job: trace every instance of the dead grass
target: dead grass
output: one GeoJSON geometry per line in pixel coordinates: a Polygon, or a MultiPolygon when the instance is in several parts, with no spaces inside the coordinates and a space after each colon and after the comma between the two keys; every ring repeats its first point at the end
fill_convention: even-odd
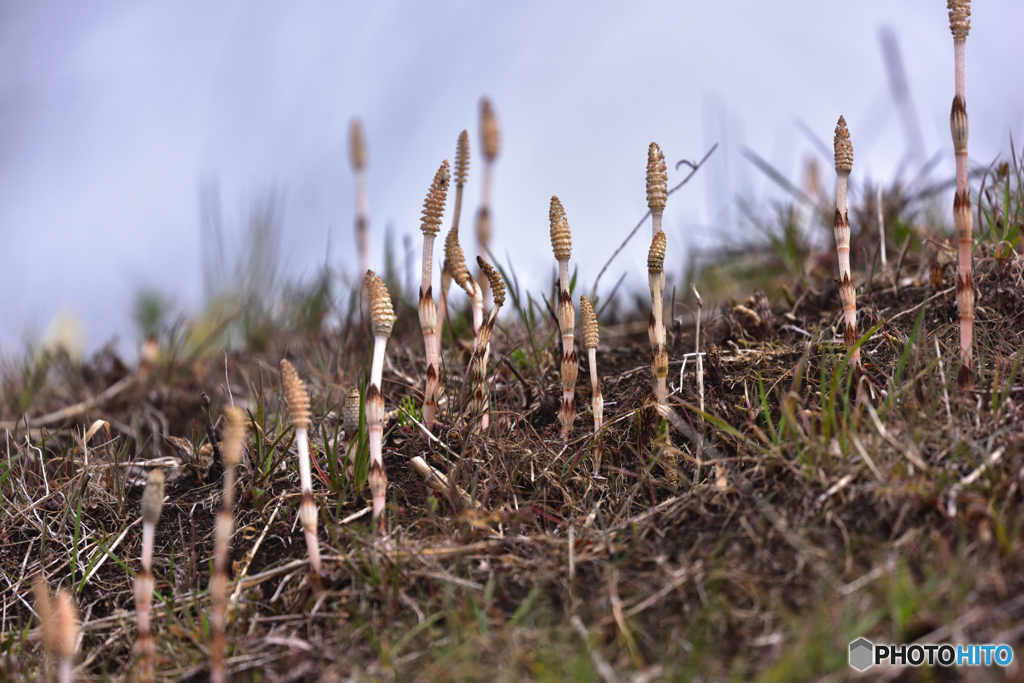
{"type": "MultiPolygon", "coordinates": [[[[384,460],[388,478],[388,535],[371,533],[365,430],[354,440],[355,474],[342,467],[341,405],[349,387],[367,376],[370,334],[355,314],[333,331],[266,331],[259,349],[239,349],[222,356],[164,341],[162,357],[150,368],[130,371],[108,349],[81,367],[62,357],[30,357],[6,370],[0,402],[5,459],[0,467],[0,675],[6,680],[35,680],[44,661],[29,588],[39,572],[74,591],[84,625],[77,672],[86,680],[131,678],[134,631],[131,581],[142,545],[138,506],[145,467],[158,462],[169,468],[168,497],[156,536],[154,626],[160,680],[205,680],[214,514],[220,507],[219,466],[200,450],[208,440],[202,392],[213,398],[212,421],[230,400],[248,410],[253,427],[240,471],[232,552],[228,671],[237,680],[623,680],[847,678],[846,644],[862,635],[879,642],[1007,642],[1019,653],[1024,632],[1023,386],[1019,380],[1024,308],[1021,260],[1005,223],[976,249],[979,296],[975,392],[956,390],[956,305],[951,274],[933,290],[920,248],[877,272],[859,298],[867,387],[858,396],[845,369],[837,291],[812,271],[790,275],[791,302],[777,295],[771,320],[759,324],[719,307],[703,322],[702,332],[720,351],[705,358],[705,413],[695,383],[694,329],[683,322],[673,329],[669,371],[672,413],[665,421],[653,404],[646,327],[613,326],[600,351],[607,428],[600,476],[590,476],[588,419],[577,419],[568,443],[558,438],[558,325],[548,311],[511,293],[516,309],[493,334],[492,427],[477,434],[463,383],[468,359],[464,317],[445,324],[445,383],[435,438],[418,428],[424,366],[415,310],[400,304],[383,386],[388,412],[384,460]],[[321,514],[326,591],[309,590],[305,546],[297,518],[299,485],[276,367],[281,357],[291,358],[312,391],[314,488],[321,514]],[[406,463],[419,455],[471,495],[472,507],[431,491],[406,463]],[[198,455],[191,466],[161,435],[183,438],[198,455]],[[108,422],[84,444],[80,435],[98,419],[108,422]],[[129,376],[114,396],[102,393],[129,376]]],[[[888,676],[950,678],[962,671],[885,671],[888,676]]],[[[589,377],[577,383],[577,411],[590,404],[589,377]]]]}

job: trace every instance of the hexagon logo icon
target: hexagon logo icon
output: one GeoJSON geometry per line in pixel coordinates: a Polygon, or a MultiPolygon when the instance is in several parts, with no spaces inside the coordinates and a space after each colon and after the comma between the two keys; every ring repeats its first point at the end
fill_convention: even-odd
{"type": "Polygon", "coordinates": [[[873,644],[869,641],[862,637],[850,643],[849,648],[849,665],[859,671],[863,671],[873,665],[873,644]]]}

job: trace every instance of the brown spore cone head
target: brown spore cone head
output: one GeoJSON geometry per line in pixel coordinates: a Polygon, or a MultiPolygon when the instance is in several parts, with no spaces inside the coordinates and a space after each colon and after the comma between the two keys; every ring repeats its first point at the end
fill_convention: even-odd
{"type": "Polygon", "coordinates": [[[447,265],[452,277],[459,285],[465,289],[471,279],[465,260],[465,256],[460,244],[458,231],[454,228],[449,230],[445,240],[445,257],[447,265]]]}
{"type": "Polygon", "coordinates": [[[492,104],[489,99],[485,97],[480,100],[480,115],[481,139],[484,157],[488,162],[492,162],[497,157],[499,150],[499,131],[497,121],[492,104]]]}
{"type": "Polygon", "coordinates": [[[349,132],[349,160],[354,170],[360,170],[365,169],[367,157],[365,137],[361,121],[357,118],[353,118],[350,123],[349,132]]]}
{"type": "Polygon", "coordinates": [[[481,256],[477,256],[477,263],[481,270],[487,277],[492,293],[493,302],[495,307],[499,307],[504,304],[505,296],[505,284],[501,276],[496,269],[484,260],[481,256]]]}
{"type": "Polygon", "coordinates": [[[369,269],[366,276],[366,284],[370,302],[371,327],[374,336],[390,337],[396,317],[393,310],[389,293],[382,279],[369,269]]]}
{"type": "Polygon", "coordinates": [[[160,467],[150,472],[143,494],[141,504],[141,514],[143,522],[155,525],[158,521],[161,514],[163,504],[165,484],[165,475],[160,467]]]}
{"type": "MultiPolygon", "coordinates": [[[[241,459],[245,436],[245,423],[246,419],[244,411],[236,406],[228,406],[225,411],[227,423],[224,438],[223,458],[226,464],[230,466],[237,466],[241,459]]],[[[309,399],[302,384],[295,375],[300,393],[305,402],[305,427],[308,428],[309,422],[309,399]]],[[[293,405],[291,398],[287,398],[287,387],[286,390],[286,397],[293,415],[293,423],[298,429],[299,423],[295,415],[299,409],[290,407],[293,405]]],[[[295,371],[291,368],[293,375],[295,371]]]]}
{"type": "Polygon", "coordinates": [[[835,130],[834,143],[834,150],[835,168],[837,173],[851,173],[853,165],[853,150],[849,132],[844,117],[840,116],[835,130]]]}
{"type": "Polygon", "coordinates": [[[470,160],[469,149],[469,139],[467,130],[463,130],[459,135],[457,142],[457,146],[455,160],[455,183],[460,186],[464,184],[468,175],[469,164],[470,160]]]}
{"type": "Polygon", "coordinates": [[[584,347],[588,349],[597,348],[599,341],[599,331],[597,319],[591,303],[585,295],[581,295],[580,303],[584,343],[584,347]]]}
{"type": "Polygon", "coordinates": [[[297,429],[308,429],[311,417],[309,396],[293,365],[287,359],[282,359],[279,364],[283,389],[292,419],[293,426],[297,429]]]}
{"type": "Polygon", "coordinates": [[[360,412],[360,392],[358,387],[354,386],[349,389],[343,407],[343,424],[347,438],[352,438],[358,431],[360,412]]]}
{"type": "Polygon", "coordinates": [[[659,231],[653,238],[649,251],[648,258],[648,271],[652,274],[660,274],[663,270],[667,243],[664,231],[659,231]]]}
{"type": "Polygon", "coordinates": [[[436,172],[423,204],[421,230],[426,235],[436,235],[439,231],[444,210],[450,178],[449,163],[445,160],[436,172]]]}
{"type": "Polygon", "coordinates": [[[552,196],[549,212],[550,230],[550,239],[555,258],[559,261],[568,260],[571,255],[571,232],[566,218],[564,209],[557,196],[552,196]]]}
{"type": "Polygon", "coordinates": [[[949,22],[951,31],[955,40],[965,40],[970,30],[970,0],[947,0],[947,8],[949,11],[949,22]]]}
{"type": "Polygon", "coordinates": [[[664,209],[666,205],[668,191],[666,166],[663,152],[656,143],[652,142],[649,147],[646,177],[646,185],[648,205],[651,210],[664,209]]]}

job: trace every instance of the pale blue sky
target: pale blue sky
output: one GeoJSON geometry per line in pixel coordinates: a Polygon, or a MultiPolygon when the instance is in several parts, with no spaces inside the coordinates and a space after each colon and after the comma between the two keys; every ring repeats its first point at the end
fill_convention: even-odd
{"type": "MultiPolygon", "coordinates": [[[[878,38],[883,25],[896,31],[927,153],[947,151],[940,173],[953,169],[947,119],[953,90],[952,42],[942,0],[770,3],[759,0],[704,2],[276,2],[249,0],[234,2],[52,2],[0,4],[0,287],[0,347],[14,349],[27,326],[42,330],[58,308],[67,304],[84,316],[93,348],[115,334],[131,339],[127,315],[133,289],[140,283],[167,290],[182,309],[194,309],[202,298],[198,190],[202,180],[217,179],[229,226],[241,219],[251,199],[275,185],[287,191],[284,253],[293,272],[306,272],[323,262],[330,238],[332,262],[352,270],[352,178],[346,155],[348,121],[358,114],[369,132],[372,263],[381,266],[383,225],[416,235],[422,198],[441,159],[452,157],[458,131],[469,128],[474,155],[463,214],[468,227],[479,197],[477,101],[485,93],[493,99],[501,123],[502,147],[496,171],[493,221],[496,254],[510,253],[522,280],[537,287],[554,266],[547,240],[548,200],[559,194],[574,232],[574,258],[586,283],[645,210],[644,173],[647,144],[657,140],[670,161],[670,184],[683,177],[671,169],[676,160],[698,158],[716,141],[724,143],[705,173],[669,201],[665,219],[670,251],[681,264],[684,245],[734,227],[730,207],[737,192],[763,198],[775,192],[738,152],[748,146],[795,179],[812,146],[793,124],[797,116],[828,142],[839,113],[849,121],[856,157],[854,175],[889,178],[906,148],[891,100],[878,38]]],[[[1024,91],[1015,72],[1024,59],[1024,4],[1017,0],[976,2],[966,58],[971,160],[983,164],[1008,147],[1008,133],[1024,140],[1024,91]]],[[[647,244],[637,239],[602,281],[609,288],[623,271],[632,270],[631,286],[640,287],[647,244]]]]}

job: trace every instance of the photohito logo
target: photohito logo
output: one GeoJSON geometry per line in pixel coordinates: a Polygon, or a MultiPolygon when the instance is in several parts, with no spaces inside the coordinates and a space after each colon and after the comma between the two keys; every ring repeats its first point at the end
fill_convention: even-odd
{"type": "Polygon", "coordinates": [[[908,645],[880,644],[876,645],[864,638],[859,638],[849,644],[849,665],[859,671],[864,671],[872,666],[885,663],[903,666],[939,665],[944,667],[957,666],[990,666],[995,664],[1006,668],[1013,660],[1014,652],[1007,644],[977,644],[963,645],[941,644],[914,644],[908,645]]]}

